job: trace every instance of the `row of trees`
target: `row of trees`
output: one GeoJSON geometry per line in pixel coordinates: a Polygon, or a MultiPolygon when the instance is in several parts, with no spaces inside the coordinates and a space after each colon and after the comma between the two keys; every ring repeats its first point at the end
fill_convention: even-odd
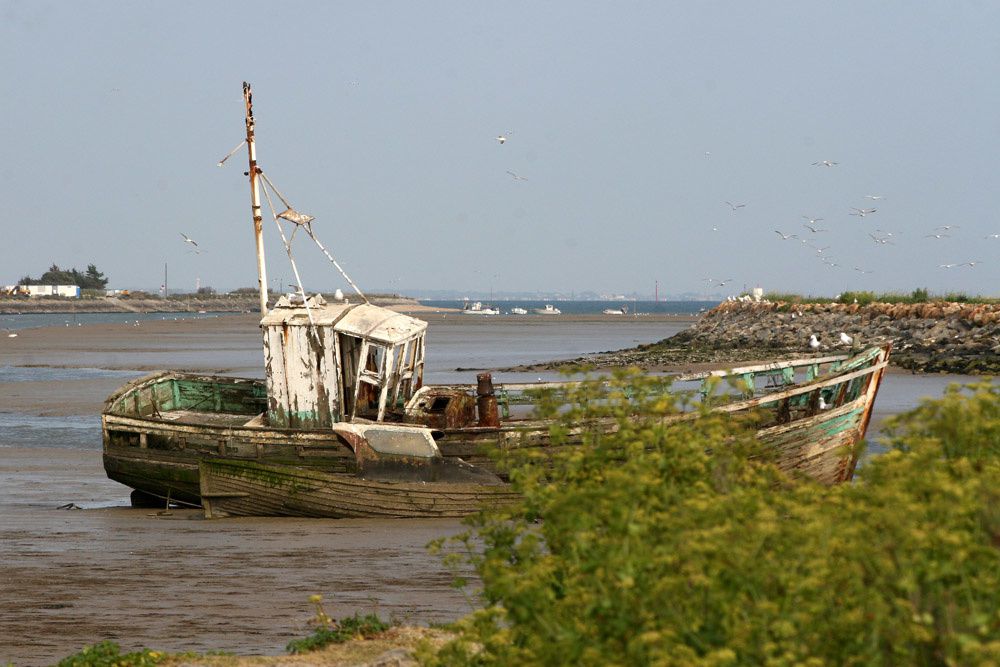
{"type": "Polygon", "coordinates": [[[54,264],[36,280],[27,275],[19,281],[18,285],[76,285],[83,289],[104,289],[110,280],[93,264],[89,264],[83,273],[74,268],[65,270],[54,264]]]}

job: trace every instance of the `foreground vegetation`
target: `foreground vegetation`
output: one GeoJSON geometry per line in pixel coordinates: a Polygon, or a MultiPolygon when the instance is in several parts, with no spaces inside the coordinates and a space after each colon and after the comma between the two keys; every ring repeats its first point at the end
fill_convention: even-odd
{"type": "Polygon", "coordinates": [[[943,399],[928,402],[891,423],[890,451],[866,462],[855,483],[829,488],[785,475],[768,462],[745,427],[716,414],[679,426],[665,427],[660,417],[674,408],[668,400],[650,393],[639,378],[622,378],[614,389],[583,386],[560,421],[562,430],[603,415],[617,418],[620,430],[615,434],[590,433],[588,446],[560,456],[551,470],[552,484],[538,484],[538,466],[512,461],[512,478],[525,497],[519,506],[477,516],[449,559],[471,562],[480,578],[485,607],[457,624],[460,637],[440,652],[426,651],[422,659],[436,665],[581,664],[744,665],[896,665],[983,664],[1000,662],[1000,385],[986,383],[951,389],[943,399]]]}

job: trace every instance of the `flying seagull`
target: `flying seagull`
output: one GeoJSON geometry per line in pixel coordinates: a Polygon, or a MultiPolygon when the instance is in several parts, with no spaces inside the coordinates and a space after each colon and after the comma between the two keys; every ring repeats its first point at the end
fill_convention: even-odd
{"type": "Polygon", "coordinates": [[[808,224],[813,225],[817,224],[819,222],[825,220],[822,218],[812,218],[808,216],[803,215],[802,218],[806,220],[808,224]]]}
{"type": "Polygon", "coordinates": [[[188,243],[195,247],[198,247],[198,243],[183,233],[180,233],[186,243],[188,243]]]}
{"type": "Polygon", "coordinates": [[[937,230],[948,231],[952,229],[956,229],[960,227],[957,225],[944,225],[942,226],[936,227],[933,229],[937,230]]]}
{"type": "Polygon", "coordinates": [[[852,211],[855,211],[849,215],[853,215],[863,217],[876,212],[877,208],[858,208],[852,207],[852,211]]]}
{"type": "Polygon", "coordinates": [[[866,195],[865,198],[871,200],[875,201],[884,199],[884,196],[880,195],[866,195]]]}
{"type": "Polygon", "coordinates": [[[736,211],[737,209],[745,207],[747,205],[744,203],[734,204],[728,201],[724,202],[731,207],[732,211],[736,211]]]}
{"type": "Polygon", "coordinates": [[[822,160],[817,162],[812,163],[813,166],[820,166],[831,167],[839,164],[835,161],[827,160],[822,160]]]}
{"type": "Polygon", "coordinates": [[[774,230],[776,234],[777,234],[783,239],[781,240],[786,240],[794,238],[798,238],[796,234],[787,234],[787,235],[782,232],[778,230],[774,230]]]}
{"type": "Polygon", "coordinates": [[[496,139],[500,145],[503,145],[508,139],[512,132],[509,131],[504,134],[501,134],[496,137],[496,139]]]}
{"type": "Polygon", "coordinates": [[[941,268],[949,269],[958,266],[958,264],[951,263],[949,264],[939,264],[938,267],[941,268]]]}
{"type": "Polygon", "coordinates": [[[949,234],[945,234],[941,233],[942,234],[931,234],[925,235],[925,238],[933,238],[937,239],[946,238],[950,238],[949,234]]]}
{"type": "Polygon", "coordinates": [[[527,181],[528,179],[529,178],[525,177],[519,175],[514,172],[507,170],[506,173],[510,175],[514,180],[518,180],[527,181]]]}
{"type": "Polygon", "coordinates": [[[960,266],[970,266],[968,267],[973,268],[978,264],[983,262],[980,260],[975,260],[973,261],[969,261],[961,263],[960,266]]]}
{"type": "Polygon", "coordinates": [[[805,223],[803,226],[809,229],[812,233],[825,232],[829,230],[815,227],[811,224],[805,223]]]}
{"type": "Polygon", "coordinates": [[[995,234],[990,234],[984,237],[984,239],[1000,239],[1000,233],[993,233],[995,234]]]}

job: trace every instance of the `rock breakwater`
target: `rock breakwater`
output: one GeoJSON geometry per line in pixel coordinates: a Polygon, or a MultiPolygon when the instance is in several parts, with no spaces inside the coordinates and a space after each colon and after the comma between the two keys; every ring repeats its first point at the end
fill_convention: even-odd
{"type": "Polygon", "coordinates": [[[892,364],[916,372],[942,372],[966,374],[1000,375],[1000,305],[938,302],[911,304],[872,303],[867,305],[831,303],[823,304],[726,302],[707,312],[689,329],[659,342],[630,349],[590,355],[544,368],[580,363],[601,367],[637,366],[651,368],[697,363],[749,362],[809,355],[838,353],[889,341],[893,343],[892,364]],[[819,350],[810,349],[810,335],[815,335],[820,343],[819,350]],[[842,342],[840,333],[846,333],[854,342],[842,342]]]}

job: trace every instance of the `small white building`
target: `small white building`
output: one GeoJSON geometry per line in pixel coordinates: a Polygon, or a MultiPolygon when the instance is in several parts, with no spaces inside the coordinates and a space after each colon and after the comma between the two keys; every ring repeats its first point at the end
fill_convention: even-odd
{"type": "Polygon", "coordinates": [[[29,296],[57,296],[75,298],[79,298],[81,294],[80,286],[75,285],[29,285],[23,286],[29,296]]]}

